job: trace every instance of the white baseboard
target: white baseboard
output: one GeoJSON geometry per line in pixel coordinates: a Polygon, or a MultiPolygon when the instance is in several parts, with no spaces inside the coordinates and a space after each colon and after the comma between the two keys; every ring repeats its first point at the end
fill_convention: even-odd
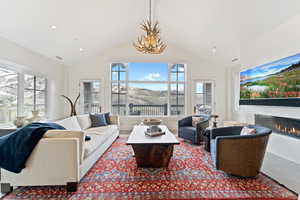
{"type": "Polygon", "coordinates": [[[264,173],[288,188],[295,192],[299,194],[300,192],[300,164],[296,163],[269,152],[266,152],[266,153],[262,168],[263,173],[264,173]]]}

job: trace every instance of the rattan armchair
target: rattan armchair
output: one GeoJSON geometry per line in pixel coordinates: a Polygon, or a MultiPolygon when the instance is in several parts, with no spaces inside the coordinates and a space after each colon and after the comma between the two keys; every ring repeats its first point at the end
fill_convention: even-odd
{"type": "Polygon", "coordinates": [[[229,174],[242,177],[253,177],[257,176],[260,171],[266,149],[268,141],[269,136],[273,130],[260,126],[250,125],[247,127],[256,129],[256,134],[252,135],[245,135],[241,136],[240,133],[243,127],[244,126],[239,126],[211,129],[211,155],[215,165],[216,169],[221,170],[229,174]]]}
{"type": "Polygon", "coordinates": [[[178,121],[178,135],[179,137],[184,139],[190,141],[195,144],[201,144],[201,143],[203,140],[203,134],[206,128],[209,127],[209,123],[210,117],[205,115],[192,115],[194,116],[189,116],[182,119],[178,121]],[[196,127],[193,127],[192,122],[192,117],[203,117],[204,119],[204,120],[198,123],[196,127]]]}

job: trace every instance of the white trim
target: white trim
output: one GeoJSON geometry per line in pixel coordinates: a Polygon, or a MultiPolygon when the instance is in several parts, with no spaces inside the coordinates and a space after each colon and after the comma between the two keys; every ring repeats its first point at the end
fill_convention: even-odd
{"type": "MultiPolygon", "coordinates": [[[[216,81],[215,80],[207,79],[193,79],[192,84],[193,82],[192,95],[192,111],[194,114],[194,107],[196,104],[195,99],[196,89],[196,85],[198,82],[202,82],[203,84],[206,83],[211,83],[212,85],[212,113],[214,113],[216,109],[215,92],[216,85],[216,81]]],[[[204,92],[203,93],[204,95],[204,92]]]]}
{"type": "MultiPolygon", "coordinates": [[[[101,95],[104,94],[103,91],[102,80],[100,79],[83,79],[79,80],[79,90],[80,94],[79,105],[79,113],[81,114],[85,114],[84,111],[84,89],[82,83],[87,82],[91,82],[91,83],[95,82],[99,82],[100,86],[99,89],[100,97],[105,95],[101,95]]],[[[101,112],[103,112],[103,98],[99,98],[101,99],[98,99],[100,103],[101,108],[101,112]]]]}

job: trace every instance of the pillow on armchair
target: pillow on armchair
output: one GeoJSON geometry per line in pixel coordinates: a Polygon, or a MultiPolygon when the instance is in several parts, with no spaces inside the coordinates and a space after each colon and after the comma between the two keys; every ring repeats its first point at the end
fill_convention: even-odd
{"type": "Polygon", "coordinates": [[[240,134],[241,136],[246,135],[251,135],[256,134],[256,129],[247,127],[243,127],[243,129],[242,129],[240,134]]]}
{"type": "Polygon", "coordinates": [[[192,117],[192,126],[196,128],[198,123],[203,121],[206,119],[203,117],[192,117]]]}

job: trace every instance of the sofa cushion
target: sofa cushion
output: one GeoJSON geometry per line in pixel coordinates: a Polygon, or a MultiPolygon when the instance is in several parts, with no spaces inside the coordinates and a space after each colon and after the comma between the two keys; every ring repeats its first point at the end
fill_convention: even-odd
{"type": "Polygon", "coordinates": [[[62,126],[68,130],[80,131],[82,130],[78,122],[76,117],[74,115],[73,117],[69,117],[63,120],[55,122],[56,123],[62,126]]]}
{"type": "Polygon", "coordinates": [[[85,132],[79,131],[61,130],[49,130],[44,134],[43,138],[78,138],[79,140],[79,152],[80,162],[81,164],[84,156],[84,152],[85,140],[85,136],[86,136],[85,132]]]}
{"type": "Polygon", "coordinates": [[[102,135],[98,134],[91,134],[87,135],[92,139],[90,140],[85,142],[84,151],[84,159],[88,157],[100,146],[111,136],[109,134],[103,133],[102,135]]]}
{"type": "Polygon", "coordinates": [[[90,114],[87,114],[83,115],[78,115],[77,118],[79,124],[82,130],[84,130],[91,127],[91,119],[89,115],[90,114]]]}
{"type": "Polygon", "coordinates": [[[118,126],[116,125],[107,125],[109,126],[95,127],[86,129],[85,131],[87,135],[101,135],[106,134],[110,135],[117,131],[118,131],[118,126]]]}
{"type": "Polygon", "coordinates": [[[106,121],[105,115],[104,113],[102,114],[90,114],[91,123],[91,127],[97,127],[104,126],[108,125],[106,121]]]}

